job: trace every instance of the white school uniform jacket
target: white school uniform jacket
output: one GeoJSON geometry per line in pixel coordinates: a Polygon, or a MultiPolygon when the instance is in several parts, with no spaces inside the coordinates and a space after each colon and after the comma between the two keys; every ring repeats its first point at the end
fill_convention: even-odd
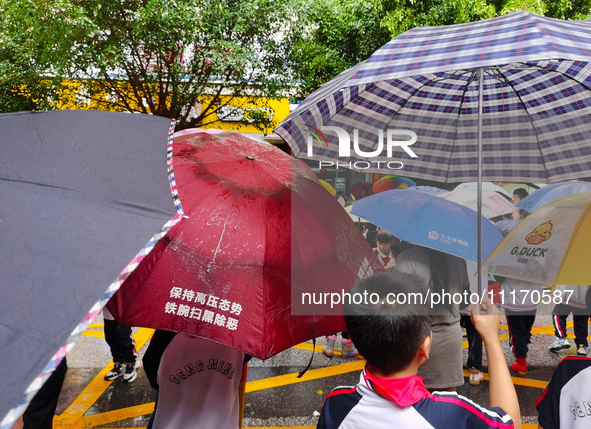
{"type": "Polygon", "coordinates": [[[441,392],[429,393],[425,387],[420,376],[407,377],[402,379],[381,379],[368,373],[367,368],[362,371],[359,384],[353,387],[337,387],[326,398],[317,428],[324,429],[353,429],[360,428],[383,429],[402,428],[419,429],[453,429],[478,429],[491,428],[508,429],[514,427],[511,418],[499,408],[487,409],[454,392],[441,392]],[[387,388],[379,385],[379,380],[389,380],[387,388]],[[388,400],[384,395],[389,396],[388,400]]]}
{"type": "Polygon", "coordinates": [[[587,429],[591,427],[591,404],[589,390],[591,383],[591,358],[568,356],[559,363],[548,385],[534,405],[538,411],[538,420],[544,429],[587,429]]]}
{"type": "Polygon", "coordinates": [[[244,354],[232,348],[210,341],[178,333],[170,342],[162,354],[158,369],[157,378],[159,388],[153,429],[198,429],[202,428],[233,429],[238,428],[239,416],[239,404],[238,389],[243,367],[244,354]]]}

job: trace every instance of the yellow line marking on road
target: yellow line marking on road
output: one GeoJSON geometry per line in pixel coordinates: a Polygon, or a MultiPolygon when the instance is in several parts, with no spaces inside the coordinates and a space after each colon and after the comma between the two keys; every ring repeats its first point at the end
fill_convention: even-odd
{"type": "Polygon", "coordinates": [[[98,323],[93,323],[89,324],[88,328],[102,328],[104,327],[104,323],[102,322],[98,323]]]}
{"type": "Polygon", "coordinates": [[[82,335],[87,336],[95,337],[104,338],[104,332],[102,331],[88,329],[84,331],[82,335]]]}
{"type": "MultiPolygon", "coordinates": [[[[123,409],[109,411],[88,416],[83,415],[111,383],[102,379],[110,366],[106,366],[86,388],[86,395],[80,394],[68,409],[54,420],[54,427],[59,428],[85,428],[101,426],[119,421],[152,413],[154,408],[153,402],[123,409]],[[92,395],[95,391],[99,396],[92,395]]],[[[364,359],[333,366],[310,370],[301,378],[297,378],[297,373],[288,374],[249,382],[246,383],[246,393],[303,382],[361,370],[365,365],[364,359]]],[[[300,427],[291,427],[292,429],[309,428],[306,426],[300,427]]],[[[141,341],[137,336],[139,332],[136,336],[136,345],[141,341]]]]}
{"type": "Polygon", "coordinates": [[[128,419],[151,414],[154,410],[155,402],[151,402],[135,406],[119,409],[82,417],[76,426],[83,428],[88,428],[101,426],[128,419]]]}
{"type": "Polygon", "coordinates": [[[333,366],[311,370],[308,370],[302,378],[297,378],[298,373],[292,373],[264,379],[251,381],[246,383],[246,393],[263,390],[271,388],[304,382],[346,373],[362,370],[365,365],[365,360],[355,360],[355,361],[333,366]]]}
{"type": "MultiPolygon", "coordinates": [[[[318,344],[313,347],[313,345],[309,343],[301,343],[290,348],[312,351],[320,353],[324,352],[323,351],[323,346],[318,344]]],[[[334,355],[339,356],[341,355],[342,348],[334,348],[334,355]]],[[[359,359],[362,359],[362,356],[358,356],[359,359]]]]}
{"type": "Polygon", "coordinates": [[[296,349],[307,350],[322,353],[323,348],[322,347],[324,346],[316,344],[313,348],[313,345],[309,343],[301,343],[296,345],[291,347],[291,348],[296,349]]]}
{"type": "MultiPolygon", "coordinates": [[[[314,351],[315,352],[322,353],[322,345],[315,345],[313,348],[313,345],[309,343],[302,343],[291,347],[297,349],[314,351]]],[[[499,334],[499,341],[505,341],[509,340],[509,333],[499,334]]],[[[462,349],[468,349],[469,346],[468,341],[462,341],[462,349]]],[[[334,350],[334,354],[340,356],[341,354],[341,349],[335,348],[334,350]]]]}
{"type": "MultiPolygon", "coordinates": [[[[547,381],[531,379],[524,378],[518,377],[511,377],[514,385],[516,385],[535,388],[544,389],[548,383],[547,381]]],[[[489,380],[489,374],[483,371],[484,380],[489,380]]],[[[469,377],[469,370],[463,370],[464,377],[469,377]]]]}
{"type": "MultiPolygon", "coordinates": [[[[112,360],[81,393],[61,415],[55,417],[54,424],[56,428],[85,428],[101,426],[131,418],[153,413],[154,403],[152,402],[122,409],[109,411],[88,416],[83,416],[105,391],[112,382],[104,381],[104,375],[111,368],[112,360]]],[[[365,361],[361,358],[353,361],[307,371],[303,378],[297,378],[297,372],[264,379],[251,381],[246,383],[246,392],[252,392],[319,379],[361,370],[365,365],[365,361]]],[[[544,389],[548,385],[546,381],[516,377],[512,377],[514,385],[544,389]]],[[[142,328],[134,335],[137,350],[141,349],[153,334],[153,329],[142,328]]],[[[296,349],[313,351],[322,354],[322,345],[313,345],[309,343],[302,343],[291,347],[296,349]]],[[[532,334],[554,334],[553,325],[532,329],[532,334]]],[[[294,427],[252,427],[248,429],[311,429],[315,426],[296,426],[294,427]]],[[[89,336],[104,337],[103,331],[88,329],[84,334],[89,336]]],[[[499,341],[509,340],[509,333],[499,335],[499,341]]],[[[535,429],[537,424],[523,424],[524,429],[535,429]]],[[[89,328],[103,327],[103,323],[91,324],[89,328]]],[[[340,356],[341,349],[335,349],[335,355],[340,356]]],[[[468,342],[463,340],[463,348],[468,348],[468,342]]],[[[464,369],[464,376],[469,377],[469,372],[464,369]]],[[[485,380],[488,380],[488,373],[483,373],[485,380]]],[[[502,330],[508,328],[501,325],[502,330]]],[[[568,334],[569,338],[574,335],[568,334]]]]}
{"type": "Polygon", "coordinates": [[[550,335],[554,335],[554,328],[551,324],[546,326],[538,327],[533,327],[531,331],[532,335],[545,334],[550,335]]]}
{"type": "MultiPolygon", "coordinates": [[[[113,381],[105,381],[104,376],[110,369],[113,362],[111,361],[103,368],[61,415],[54,417],[54,424],[58,427],[66,428],[74,426],[84,415],[99,398],[110,385],[113,381]]],[[[154,330],[146,328],[141,328],[134,335],[137,350],[141,349],[146,342],[150,339],[153,334],[154,330]]]]}

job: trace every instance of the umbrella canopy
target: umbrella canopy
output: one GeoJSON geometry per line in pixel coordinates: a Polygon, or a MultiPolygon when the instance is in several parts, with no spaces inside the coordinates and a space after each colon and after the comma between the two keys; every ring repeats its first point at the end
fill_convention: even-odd
{"type": "MultiPolygon", "coordinates": [[[[389,231],[401,240],[431,248],[473,261],[477,261],[477,214],[473,210],[442,198],[424,193],[405,189],[398,189],[383,192],[353,203],[352,213],[361,217],[389,231]]],[[[502,236],[490,221],[481,216],[481,222],[483,230],[483,255],[488,255],[501,240],[502,236]]]]}
{"type": "MultiPolygon", "coordinates": [[[[498,193],[504,196],[508,200],[512,200],[512,195],[506,191],[503,187],[490,182],[484,182],[480,185],[482,185],[482,190],[487,191],[493,191],[498,193]]],[[[479,188],[477,182],[467,182],[457,185],[453,190],[471,191],[475,191],[479,188]]]]}
{"type": "Polygon", "coordinates": [[[449,192],[445,189],[440,188],[432,186],[413,186],[408,188],[408,189],[413,190],[420,192],[426,193],[432,195],[437,195],[449,192]]]}
{"type": "Polygon", "coordinates": [[[378,193],[393,189],[406,189],[412,186],[416,186],[416,183],[410,179],[403,177],[391,175],[384,177],[373,184],[372,191],[373,189],[373,193],[378,193]]]}
{"type": "Polygon", "coordinates": [[[591,190],[591,183],[587,182],[576,182],[567,182],[552,184],[539,189],[529,195],[517,204],[516,207],[517,207],[531,213],[544,206],[552,202],[565,197],[579,193],[591,190]]]}
{"type": "Polygon", "coordinates": [[[362,171],[386,174],[395,170],[407,177],[444,182],[478,181],[479,149],[479,130],[482,134],[482,180],[550,183],[591,176],[591,93],[588,89],[591,82],[591,26],[586,22],[556,20],[524,12],[510,14],[478,22],[438,27],[416,27],[398,36],[378,50],[365,61],[345,71],[312,94],[274,130],[290,145],[296,156],[339,163],[362,171]],[[321,147],[313,142],[308,127],[320,130],[326,141],[321,147]]]}
{"type": "Polygon", "coordinates": [[[554,201],[535,211],[522,220],[510,230],[503,240],[490,255],[483,265],[483,269],[487,269],[489,273],[547,285],[591,285],[591,269],[589,268],[588,257],[590,251],[591,223],[591,190],[554,201]]]}
{"type": "Polygon", "coordinates": [[[353,206],[351,205],[345,207],[345,210],[349,215],[353,222],[358,223],[370,223],[370,222],[351,213],[351,211],[353,208],[353,206]]]}
{"type": "Polygon", "coordinates": [[[173,165],[179,193],[187,217],[172,228],[127,280],[107,306],[115,318],[125,325],[157,328],[210,339],[265,359],[297,343],[344,329],[341,305],[320,305],[307,294],[333,293],[341,295],[360,277],[382,269],[371,248],[338,202],[327,193],[308,166],[270,145],[257,143],[237,135],[185,135],[174,139],[173,165]]]}
{"type": "Polygon", "coordinates": [[[510,231],[521,221],[519,220],[508,219],[504,219],[495,223],[495,227],[500,231],[503,236],[503,237],[507,235],[509,231],[510,231]]]}
{"type": "MultiPolygon", "coordinates": [[[[515,209],[512,203],[495,191],[485,191],[482,192],[482,215],[488,219],[512,213],[515,209]]],[[[443,193],[437,195],[440,197],[467,207],[477,212],[477,206],[478,194],[476,190],[464,190],[455,188],[457,189],[450,192],[443,193]]]]}
{"type": "Polygon", "coordinates": [[[336,195],[336,191],[332,185],[324,180],[319,180],[319,181],[322,185],[330,194],[330,195],[334,197],[336,195]]]}
{"type": "Polygon", "coordinates": [[[356,200],[360,199],[373,194],[372,186],[373,188],[373,182],[359,182],[351,185],[349,190],[352,196],[353,195],[356,200]]]}
{"type": "Polygon", "coordinates": [[[3,283],[0,305],[0,345],[3,361],[0,383],[0,419],[6,415],[0,426],[8,425],[18,418],[36,391],[116,290],[125,277],[151,248],[157,238],[152,239],[177,214],[167,172],[167,143],[172,133],[170,120],[154,116],[92,111],[57,111],[44,113],[24,113],[0,115],[1,150],[0,165],[0,190],[4,203],[0,205],[0,273],[3,283]]]}

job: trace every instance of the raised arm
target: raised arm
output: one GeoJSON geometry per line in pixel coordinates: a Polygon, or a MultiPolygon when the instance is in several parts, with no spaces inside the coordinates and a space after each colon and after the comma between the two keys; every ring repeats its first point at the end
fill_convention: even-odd
{"type": "Polygon", "coordinates": [[[493,305],[487,297],[482,304],[473,306],[471,310],[473,324],[483,340],[486,348],[489,372],[489,397],[490,407],[499,407],[512,417],[515,429],[521,429],[521,417],[519,404],[515,389],[509,372],[503,351],[498,337],[498,333],[500,321],[500,312],[494,304],[493,305]]]}

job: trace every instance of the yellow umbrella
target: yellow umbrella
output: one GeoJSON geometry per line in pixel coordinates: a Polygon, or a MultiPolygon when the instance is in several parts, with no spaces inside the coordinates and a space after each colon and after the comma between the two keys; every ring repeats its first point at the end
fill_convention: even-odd
{"type": "Polygon", "coordinates": [[[333,186],[324,180],[320,179],[319,180],[319,181],[329,193],[333,196],[337,195],[336,194],[336,191],[333,186]]]}
{"type": "Polygon", "coordinates": [[[591,285],[591,266],[588,255],[591,251],[591,191],[586,191],[553,202],[533,212],[511,230],[492,252],[483,265],[482,270],[490,273],[547,285],[591,285]]]}
{"type": "Polygon", "coordinates": [[[351,213],[351,211],[353,207],[352,205],[348,205],[350,206],[345,206],[345,209],[351,218],[355,223],[361,222],[362,223],[370,223],[370,222],[366,220],[351,213]]]}

